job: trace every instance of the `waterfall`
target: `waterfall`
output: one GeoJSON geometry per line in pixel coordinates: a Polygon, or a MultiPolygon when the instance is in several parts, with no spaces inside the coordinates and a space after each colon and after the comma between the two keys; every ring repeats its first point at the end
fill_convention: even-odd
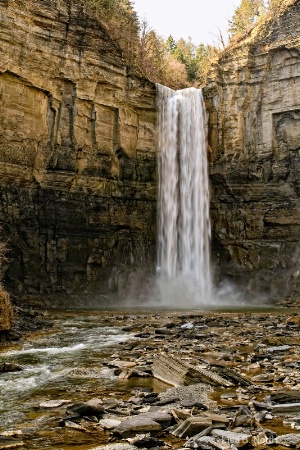
{"type": "Polygon", "coordinates": [[[169,292],[173,297],[177,294],[181,299],[184,294],[186,301],[190,300],[194,303],[208,303],[212,288],[210,264],[210,235],[209,198],[206,127],[206,115],[204,102],[201,90],[193,88],[176,91],[157,84],[159,117],[159,150],[158,154],[159,180],[158,221],[158,267],[160,283],[165,288],[162,295],[166,295],[167,287],[173,286],[169,292]]]}

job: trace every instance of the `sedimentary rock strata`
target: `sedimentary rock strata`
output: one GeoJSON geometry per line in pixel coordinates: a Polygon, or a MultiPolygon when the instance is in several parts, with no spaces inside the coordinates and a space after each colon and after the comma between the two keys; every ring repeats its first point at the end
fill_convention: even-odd
{"type": "Polygon", "coordinates": [[[120,50],[111,39],[103,25],[85,13],[80,1],[1,0],[0,8],[0,217],[11,248],[10,263],[5,282],[10,289],[22,294],[86,292],[93,294],[120,293],[124,295],[135,292],[141,286],[140,279],[149,276],[153,266],[155,219],[155,92],[152,83],[129,76],[120,50]]]}
{"type": "Polygon", "coordinates": [[[288,298],[294,300],[300,297],[300,159],[300,61],[299,57],[300,43],[300,1],[287,0],[272,19],[268,18],[251,32],[248,37],[228,48],[221,57],[214,69],[211,81],[205,91],[209,113],[209,139],[211,163],[213,239],[214,253],[223,274],[240,282],[251,291],[262,292],[270,299],[288,298]]]}
{"type": "Polygon", "coordinates": [[[11,329],[13,314],[12,305],[11,305],[8,293],[4,290],[2,286],[0,284],[0,341],[6,341],[6,332],[7,332],[11,329]]]}

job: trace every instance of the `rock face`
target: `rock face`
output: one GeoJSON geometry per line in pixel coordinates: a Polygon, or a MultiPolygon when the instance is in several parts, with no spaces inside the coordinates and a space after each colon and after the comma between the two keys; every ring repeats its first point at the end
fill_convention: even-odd
{"type": "Polygon", "coordinates": [[[115,294],[126,295],[141,287],[153,268],[155,245],[156,186],[155,89],[151,83],[130,76],[117,46],[110,38],[104,26],[85,13],[79,0],[0,0],[0,218],[11,248],[10,263],[5,282],[11,290],[20,294],[60,293],[115,294]]]}
{"type": "MultiPolygon", "coordinates": [[[[139,295],[153,272],[155,258],[156,204],[156,114],[154,85],[131,75],[122,58],[120,50],[110,38],[105,27],[85,12],[79,0],[0,0],[0,222],[11,249],[5,285],[17,295],[66,294],[87,294],[97,302],[112,294],[117,298],[139,295]]],[[[274,20],[266,20],[243,41],[226,50],[217,64],[205,94],[209,117],[210,166],[212,191],[213,254],[220,274],[241,284],[253,293],[261,292],[273,300],[287,298],[294,301],[300,297],[300,34],[300,0],[286,0],[274,20]]]]}
{"type": "Polygon", "coordinates": [[[8,293],[2,288],[1,283],[0,285],[0,342],[6,340],[6,332],[10,330],[11,328],[12,320],[13,316],[13,312],[8,293]]]}
{"type": "Polygon", "coordinates": [[[249,291],[263,293],[273,300],[285,298],[292,300],[300,299],[300,61],[299,57],[300,43],[300,1],[289,0],[284,2],[275,18],[266,21],[255,29],[248,38],[228,49],[215,67],[212,78],[205,92],[209,116],[209,127],[210,163],[212,190],[213,251],[223,275],[247,285],[249,291]]]}

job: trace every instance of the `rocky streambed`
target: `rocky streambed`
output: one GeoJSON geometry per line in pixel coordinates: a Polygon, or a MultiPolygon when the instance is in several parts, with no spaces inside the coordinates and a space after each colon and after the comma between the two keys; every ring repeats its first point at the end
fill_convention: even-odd
{"type": "Polygon", "coordinates": [[[297,311],[264,309],[243,311],[135,312],[88,312],[50,313],[53,329],[35,335],[19,345],[5,345],[0,348],[0,413],[0,449],[9,448],[65,450],[76,450],[176,449],[193,448],[221,450],[241,448],[273,448],[300,447],[300,315],[297,311]]]}

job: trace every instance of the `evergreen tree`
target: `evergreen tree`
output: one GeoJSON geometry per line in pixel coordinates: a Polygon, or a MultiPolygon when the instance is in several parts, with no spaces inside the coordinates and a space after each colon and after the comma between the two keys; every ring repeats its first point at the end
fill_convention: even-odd
{"type": "Polygon", "coordinates": [[[165,44],[166,46],[167,51],[171,54],[174,54],[175,51],[177,46],[176,42],[172,35],[168,35],[170,36],[168,37],[165,44]]]}
{"type": "Polygon", "coordinates": [[[197,47],[190,38],[186,39],[180,38],[177,42],[171,34],[165,41],[152,29],[148,25],[146,21],[140,22],[134,9],[132,0],[82,0],[87,10],[93,13],[98,20],[106,25],[111,36],[119,45],[122,50],[127,65],[133,67],[136,74],[149,79],[154,82],[164,84],[174,89],[181,89],[192,85],[199,86],[205,83],[210,64],[210,59],[212,54],[211,47],[201,44],[197,47]]]}
{"type": "Polygon", "coordinates": [[[265,9],[263,0],[242,0],[240,5],[235,11],[232,19],[229,23],[230,26],[228,30],[231,36],[244,33],[253,25],[259,16],[263,13],[265,9]]]}
{"type": "Polygon", "coordinates": [[[196,80],[198,68],[196,56],[196,46],[192,42],[191,38],[189,36],[188,40],[181,38],[177,42],[176,48],[173,54],[177,60],[184,64],[186,68],[187,77],[190,82],[196,80]]]}

